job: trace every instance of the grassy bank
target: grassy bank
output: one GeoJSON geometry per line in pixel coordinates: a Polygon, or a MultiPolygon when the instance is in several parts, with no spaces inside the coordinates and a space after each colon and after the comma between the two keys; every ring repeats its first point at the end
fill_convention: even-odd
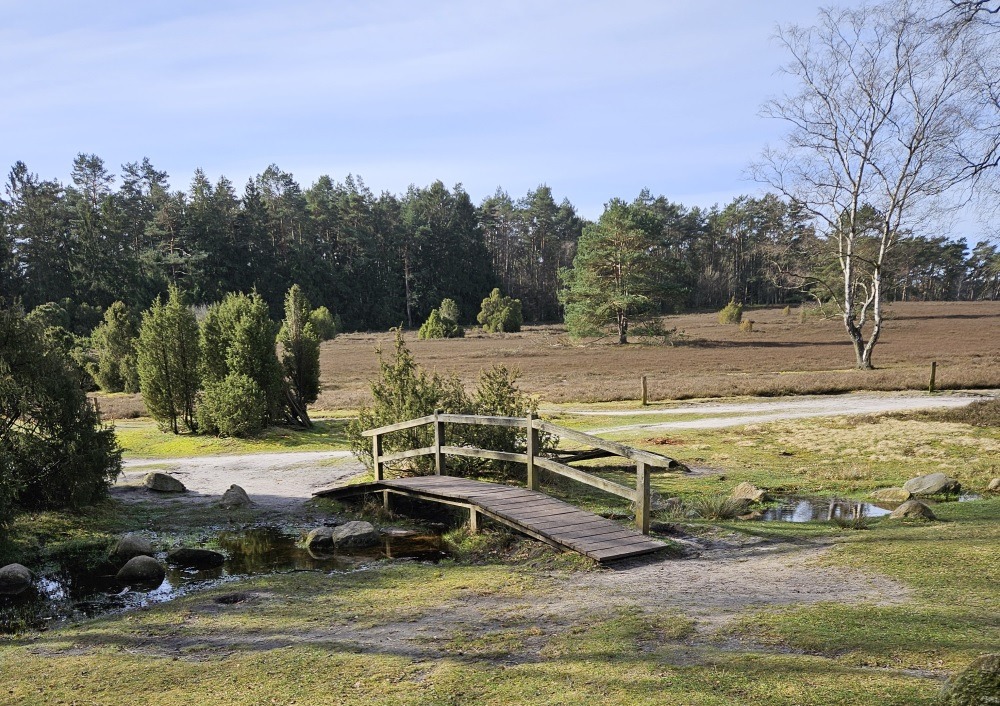
{"type": "MultiPolygon", "coordinates": [[[[943,677],[1000,644],[1000,575],[994,550],[1000,540],[1000,497],[935,506],[940,523],[873,520],[866,531],[850,531],[827,523],[749,523],[668,518],[691,542],[749,543],[790,559],[785,570],[806,575],[815,570],[881,579],[897,591],[873,602],[762,604],[722,617],[636,591],[611,604],[591,604],[579,587],[607,573],[582,561],[566,561],[528,540],[494,552],[487,539],[452,534],[460,560],[434,564],[383,562],[352,572],[294,572],[226,583],[159,605],[37,633],[0,638],[0,704],[386,704],[766,704],[935,704],[943,677]],[[804,563],[794,559],[796,549],[821,547],[804,563]]],[[[680,496],[686,501],[726,492],[743,479],[771,489],[857,497],[924,472],[945,470],[974,490],[998,474],[1000,431],[988,409],[968,416],[915,415],[789,421],[722,430],[624,434],[619,437],[706,470],[696,475],[655,474],[653,486],[663,496],[680,496]]],[[[136,530],[159,537],[201,533],[208,520],[197,508],[186,514],[169,505],[111,503],[80,514],[47,513],[19,518],[3,551],[7,560],[70,552],[81,547],[103,552],[115,535],[136,530]]],[[[557,490],[590,507],[617,504],[560,484],[557,490]]],[[[333,421],[309,443],[336,449],[339,422],[333,421]]],[[[156,456],[156,444],[136,444],[135,455],[156,456]]],[[[629,483],[631,468],[600,471],[629,483]]],[[[242,525],[256,521],[252,512],[226,520],[242,525]]],[[[684,560],[667,560],[662,571],[681,571],[684,560]]]]}

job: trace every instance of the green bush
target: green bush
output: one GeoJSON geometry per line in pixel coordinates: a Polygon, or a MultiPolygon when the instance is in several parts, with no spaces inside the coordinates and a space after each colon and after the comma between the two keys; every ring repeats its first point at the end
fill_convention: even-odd
{"type": "MultiPolygon", "coordinates": [[[[435,373],[429,374],[418,366],[404,343],[401,330],[397,329],[393,357],[386,360],[379,349],[379,376],[370,382],[373,405],[360,408],[357,419],[348,424],[347,435],[352,451],[356,457],[371,468],[372,462],[372,447],[370,439],[361,435],[362,431],[432,414],[437,409],[454,413],[471,413],[471,404],[457,377],[444,378],[435,373]]],[[[433,431],[430,426],[423,426],[386,435],[383,442],[383,453],[430,446],[433,439],[433,431]]],[[[413,469],[426,472],[432,466],[428,456],[411,459],[413,469]]]]}
{"type": "Polygon", "coordinates": [[[501,295],[500,289],[495,288],[488,297],[482,301],[481,310],[477,316],[477,320],[486,332],[515,332],[520,331],[523,321],[521,304],[520,300],[501,295]]]}
{"type": "Polygon", "coordinates": [[[46,338],[38,325],[28,321],[20,307],[6,307],[0,302],[0,413],[0,525],[8,519],[12,503],[31,508],[80,508],[105,496],[110,483],[121,471],[121,452],[112,429],[103,427],[96,411],[80,386],[81,372],[62,349],[46,338]]]}
{"type": "Polygon", "coordinates": [[[200,398],[197,413],[199,428],[203,431],[229,437],[245,437],[256,433],[266,426],[268,419],[267,399],[259,385],[247,375],[233,372],[221,380],[207,384],[200,398]]]}
{"type": "Polygon", "coordinates": [[[336,337],[341,327],[339,317],[334,317],[326,306],[320,306],[309,313],[309,322],[312,326],[314,331],[321,341],[331,340],[336,337]]]}
{"type": "Polygon", "coordinates": [[[255,290],[250,295],[230,293],[221,302],[210,307],[201,325],[200,333],[203,381],[205,389],[233,374],[245,375],[254,381],[263,393],[267,404],[267,422],[282,420],[286,401],[282,370],[276,352],[275,342],[277,327],[269,316],[267,305],[255,290]]]}
{"type": "Polygon", "coordinates": [[[458,305],[452,298],[444,298],[439,309],[442,320],[450,321],[457,325],[460,323],[460,313],[458,305]]]}
{"type": "MultiPolygon", "coordinates": [[[[456,323],[454,319],[446,318],[442,312],[443,306],[442,309],[432,309],[428,318],[420,328],[418,332],[418,338],[422,340],[431,339],[452,338],[464,337],[464,329],[456,323]]],[[[445,302],[452,301],[446,299],[445,302]]]]}
{"type": "MultiPolygon", "coordinates": [[[[394,356],[390,359],[380,358],[380,376],[371,382],[373,405],[360,409],[357,419],[348,425],[347,434],[353,453],[370,468],[372,461],[372,446],[370,438],[362,436],[362,431],[432,414],[437,409],[450,413],[522,417],[537,410],[537,401],[516,388],[517,372],[500,365],[483,372],[474,396],[469,398],[456,377],[447,378],[425,372],[415,362],[397,329],[394,356]]],[[[447,445],[468,445],[500,451],[523,452],[526,446],[526,431],[521,429],[468,425],[447,425],[446,429],[447,445]]],[[[501,478],[524,477],[524,465],[450,457],[447,462],[451,473],[468,473],[486,471],[501,478]]],[[[433,445],[433,431],[431,424],[387,434],[383,438],[383,454],[433,445]]],[[[432,465],[431,457],[408,459],[409,471],[428,472],[432,465]]],[[[543,435],[541,445],[549,440],[543,435]]]]}
{"type": "Polygon", "coordinates": [[[737,303],[734,297],[718,314],[718,320],[720,324],[729,325],[734,325],[738,324],[742,321],[743,307],[742,303],[737,303]]]}
{"type": "Polygon", "coordinates": [[[94,330],[90,338],[94,359],[88,366],[88,370],[99,387],[106,392],[123,392],[133,393],[139,391],[139,383],[136,350],[137,331],[123,303],[117,300],[105,312],[103,322],[94,330]]]}

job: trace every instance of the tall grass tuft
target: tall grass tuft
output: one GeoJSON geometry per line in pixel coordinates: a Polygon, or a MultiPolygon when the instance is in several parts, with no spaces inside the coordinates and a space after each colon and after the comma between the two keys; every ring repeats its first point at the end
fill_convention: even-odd
{"type": "Polygon", "coordinates": [[[725,495],[717,494],[697,498],[687,504],[691,514],[704,519],[717,520],[725,520],[734,519],[746,513],[748,502],[743,499],[735,499],[725,495]]]}

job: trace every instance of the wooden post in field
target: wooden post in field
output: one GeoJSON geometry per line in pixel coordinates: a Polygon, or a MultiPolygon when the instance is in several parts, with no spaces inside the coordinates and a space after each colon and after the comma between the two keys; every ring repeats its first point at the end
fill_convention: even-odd
{"type": "Polygon", "coordinates": [[[529,412],[526,417],[527,427],[526,447],[527,489],[534,491],[538,490],[538,480],[536,468],[534,460],[537,454],[538,440],[538,431],[533,427],[534,419],[533,413],[529,412]]]}
{"type": "Polygon", "coordinates": [[[637,528],[644,534],[648,534],[650,525],[650,467],[642,461],[638,461],[636,465],[636,477],[635,516],[637,528]]]}
{"type": "Polygon", "coordinates": [[[444,470],[444,461],[441,448],[444,440],[444,422],[439,419],[442,410],[436,409],[434,413],[434,451],[435,475],[441,475],[444,470]]]}
{"type": "Polygon", "coordinates": [[[641,400],[642,406],[647,406],[647,378],[644,374],[641,378],[641,400]]]}
{"type": "Polygon", "coordinates": [[[936,372],[937,363],[935,361],[931,363],[931,369],[929,385],[929,393],[935,392],[936,372]]]}
{"type": "Polygon", "coordinates": [[[480,526],[480,520],[478,511],[474,506],[469,508],[470,513],[469,522],[469,531],[472,533],[478,533],[480,526]]]}
{"type": "Polygon", "coordinates": [[[382,438],[378,433],[372,436],[373,450],[373,465],[374,481],[380,481],[384,479],[384,465],[381,460],[382,452],[382,438]]]}

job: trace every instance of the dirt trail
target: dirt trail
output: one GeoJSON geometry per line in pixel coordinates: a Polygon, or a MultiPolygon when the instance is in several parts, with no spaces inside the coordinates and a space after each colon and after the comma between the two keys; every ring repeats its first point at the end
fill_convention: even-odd
{"type": "MultiPolygon", "coordinates": [[[[348,451],[321,451],[207,456],[172,459],[129,459],[125,461],[125,472],[118,482],[117,492],[126,497],[139,497],[127,490],[140,484],[143,476],[151,470],[160,470],[176,476],[192,492],[185,496],[191,502],[203,502],[220,495],[232,484],[241,485],[261,506],[278,511],[297,510],[316,490],[343,482],[365,469],[348,451]]],[[[669,407],[604,410],[559,410],[565,414],[608,417],[646,415],[704,415],[701,419],[682,421],[656,421],[591,430],[596,434],[643,430],[698,428],[706,429],[808,417],[868,414],[885,412],[961,406],[976,400],[998,395],[996,391],[965,391],[932,396],[918,393],[861,393],[842,395],[755,399],[737,402],[691,402],[669,407]]]]}
{"type": "Polygon", "coordinates": [[[967,391],[930,396],[925,393],[858,393],[822,396],[800,396],[730,403],[704,402],[681,403],[667,407],[649,407],[625,410],[559,410],[567,414],[606,417],[628,416],[707,415],[701,419],[678,421],[660,421],[609,427],[591,430],[595,434],[615,433],[640,430],[679,429],[711,429],[792,419],[833,416],[846,416],[960,407],[975,401],[995,397],[999,393],[991,391],[967,391]]]}

